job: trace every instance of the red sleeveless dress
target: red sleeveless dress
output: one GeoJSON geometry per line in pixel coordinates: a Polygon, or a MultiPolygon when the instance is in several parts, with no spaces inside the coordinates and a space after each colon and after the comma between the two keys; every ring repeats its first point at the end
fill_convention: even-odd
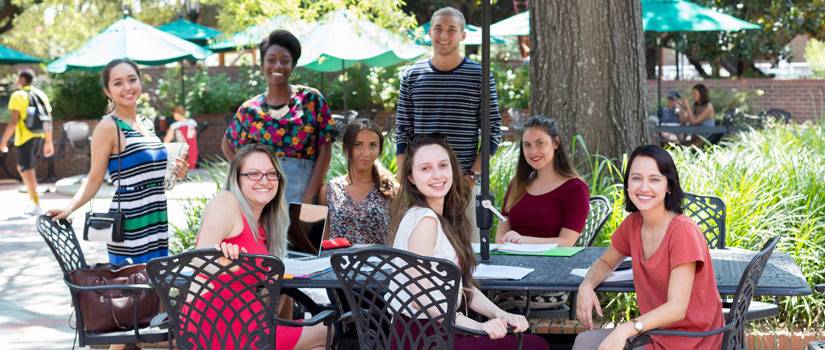
{"type": "MultiPolygon", "coordinates": [[[[230,288],[222,288],[213,284],[209,290],[218,290],[223,298],[214,298],[211,291],[203,293],[195,300],[191,302],[191,310],[184,306],[182,313],[187,314],[191,321],[185,325],[186,330],[196,333],[196,339],[186,339],[176,338],[177,342],[186,341],[192,341],[196,342],[206,349],[224,349],[231,350],[236,348],[236,344],[240,345],[237,349],[246,349],[254,346],[246,336],[240,336],[242,327],[246,327],[246,333],[259,326],[258,320],[252,320],[261,310],[264,304],[253,302],[256,296],[250,291],[243,294],[241,299],[252,301],[245,303],[237,298],[230,299],[233,290],[240,291],[244,290],[241,283],[236,282],[230,283],[231,275],[226,277],[218,276],[219,280],[229,283],[230,288]],[[221,309],[226,299],[231,300],[231,307],[221,315],[217,314],[216,310],[221,309]]],[[[244,224],[244,228],[239,235],[223,240],[222,242],[234,244],[246,249],[249,254],[269,254],[263,228],[259,228],[260,235],[257,241],[245,219],[244,224]]],[[[299,340],[303,327],[277,326],[276,335],[276,349],[293,349],[299,340]]]]}

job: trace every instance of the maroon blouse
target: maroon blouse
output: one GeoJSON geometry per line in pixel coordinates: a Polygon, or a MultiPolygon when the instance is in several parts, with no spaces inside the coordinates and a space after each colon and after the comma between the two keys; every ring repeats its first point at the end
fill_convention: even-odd
{"type": "MultiPolygon", "coordinates": [[[[550,192],[536,196],[527,193],[508,211],[505,207],[502,211],[508,219],[511,229],[522,235],[545,238],[558,237],[562,228],[567,228],[580,233],[584,228],[589,209],[589,190],[587,184],[579,178],[572,178],[550,192]]],[[[503,203],[507,203],[512,185],[507,190],[503,203]]]]}

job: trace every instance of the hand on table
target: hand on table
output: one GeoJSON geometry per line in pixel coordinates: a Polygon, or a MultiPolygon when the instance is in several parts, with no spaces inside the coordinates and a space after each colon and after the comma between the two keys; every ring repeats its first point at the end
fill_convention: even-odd
{"type": "Polygon", "coordinates": [[[500,237],[496,237],[496,243],[500,244],[505,243],[522,243],[525,241],[524,240],[523,236],[516,232],[517,231],[510,230],[500,237]]]}

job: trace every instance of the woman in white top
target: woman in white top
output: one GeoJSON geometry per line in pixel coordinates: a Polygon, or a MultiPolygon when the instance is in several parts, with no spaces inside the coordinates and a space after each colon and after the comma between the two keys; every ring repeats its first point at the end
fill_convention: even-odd
{"type": "MultiPolygon", "coordinates": [[[[516,338],[506,334],[509,326],[522,333],[530,327],[525,317],[503,311],[488,299],[478,288],[471,274],[476,264],[470,243],[472,229],[471,224],[465,214],[469,189],[461,177],[455,156],[445,139],[430,135],[419,135],[409,143],[403,167],[402,186],[403,204],[408,208],[398,226],[393,245],[394,248],[406,250],[417,254],[450,260],[456,263],[462,272],[462,277],[464,301],[470,309],[488,318],[486,322],[478,322],[460,313],[456,317],[456,323],[463,327],[482,330],[487,333],[490,339],[479,337],[456,336],[455,349],[497,349],[516,348],[516,338]]],[[[549,349],[548,344],[540,337],[528,334],[524,339],[524,349],[549,349]]]]}

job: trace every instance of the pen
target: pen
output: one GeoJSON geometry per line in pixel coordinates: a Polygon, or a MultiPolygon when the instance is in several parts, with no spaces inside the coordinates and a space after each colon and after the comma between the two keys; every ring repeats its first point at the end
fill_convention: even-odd
{"type": "Polygon", "coordinates": [[[283,279],[286,280],[290,280],[294,278],[295,277],[291,274],[284,273],[286,274],[283,275],[283,279]]]}

